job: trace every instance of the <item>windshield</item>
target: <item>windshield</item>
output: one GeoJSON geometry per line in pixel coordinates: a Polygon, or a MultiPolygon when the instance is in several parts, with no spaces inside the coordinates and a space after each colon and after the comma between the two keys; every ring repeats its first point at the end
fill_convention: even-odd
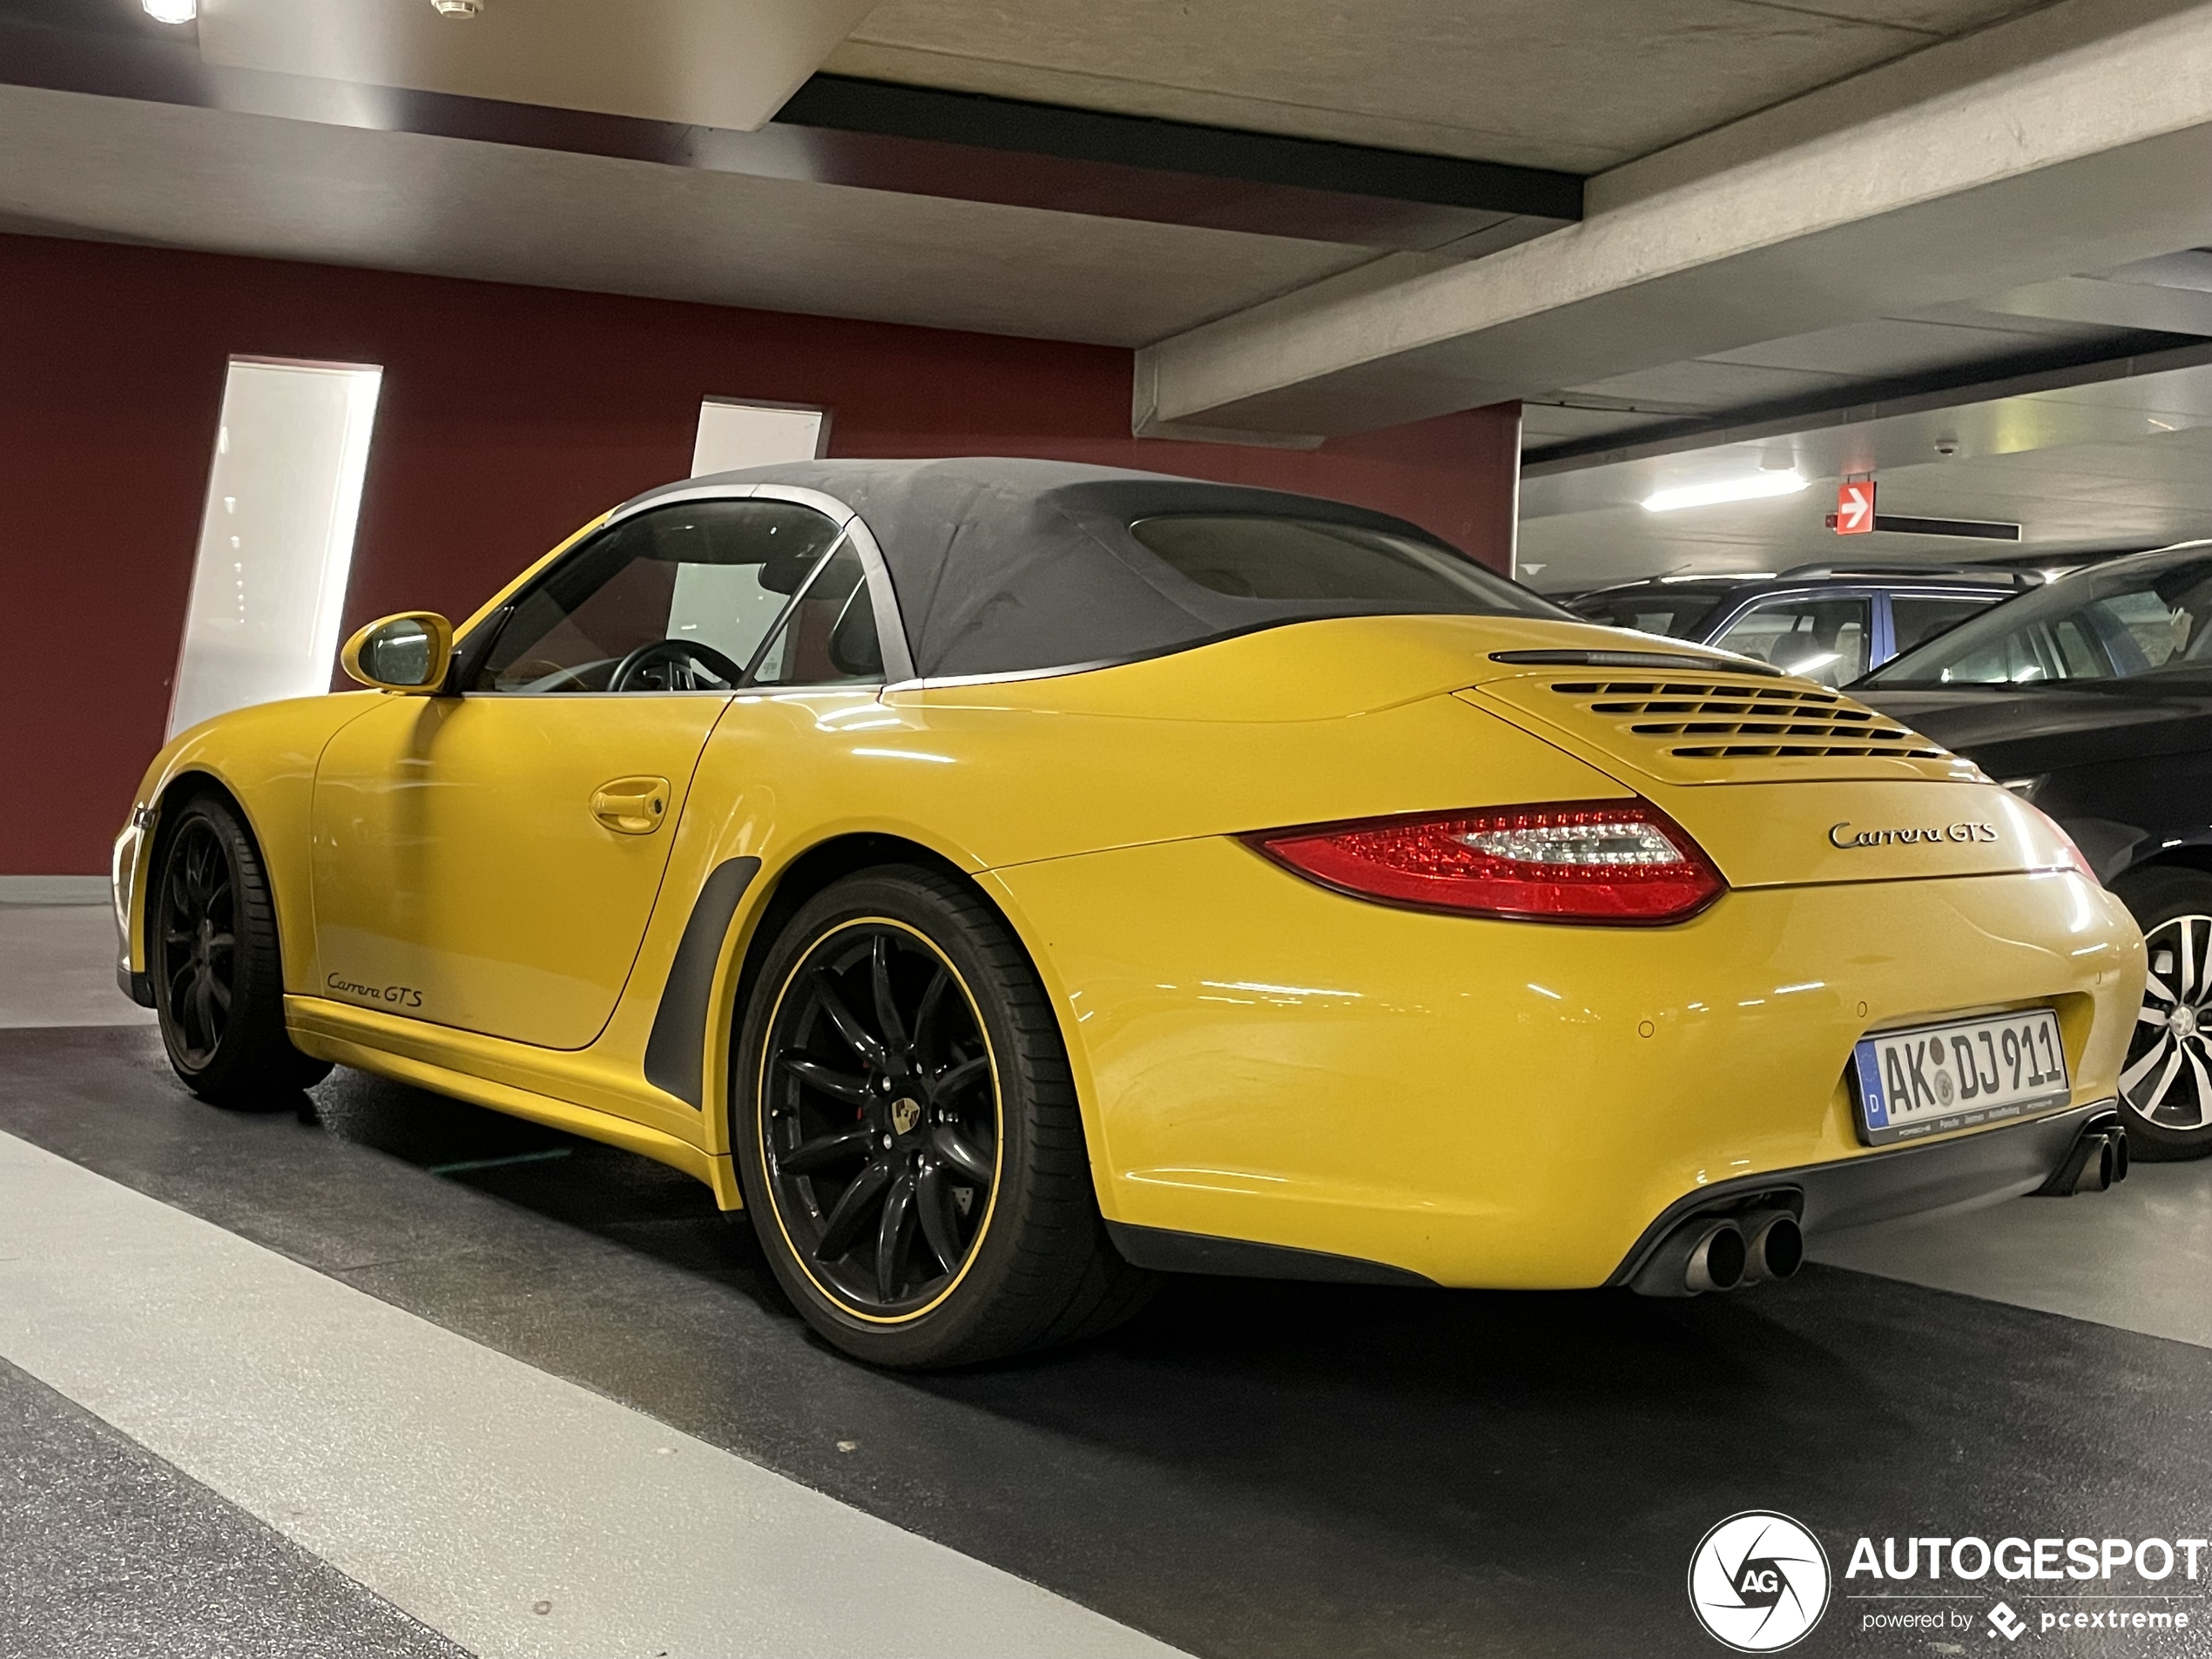
{"type": "Polygon", "coordinates": [[[1564,617],[1558,607],[1453,550],[1379,529],[1333,522],[1252,515],[1196,514],[1152,516],[1130,524],[1133,537],[1181,577],[1218,596],[1310,605],[1316,616],[1385,612],[1564,617]]]}
{"type": "Polygon", "coordinates": [[[1693,638],[1717,606],[1735,590],[1724,588],[1678,587],[1669,585],[1591,593],[1568,602],[1568,608],[1580,617],[1613,626],[1680,638],[1693,638]]]}
{"type": "Polygon", "coordinates": [[[2196,548],[2185,551],[2119,559],[2058,581],[1990,610],[1888,664],[1862,683],[1871,687],[1974,685],[2019,687],[2058,683],[2094,685],[2155,678],[2161,683],[2212,679],[2212,549],[2196,548]]]}

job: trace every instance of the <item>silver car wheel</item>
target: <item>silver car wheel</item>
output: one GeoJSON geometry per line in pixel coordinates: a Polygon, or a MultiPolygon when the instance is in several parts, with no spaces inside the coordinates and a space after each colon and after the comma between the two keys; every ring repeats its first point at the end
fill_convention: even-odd
{"type": "Polygon", "coordinates": [[[2150,1123],[2182,1132],[2212,1126],[2212,915],[2186,914],[2159,923],[2147,936],[2148,968],[2144,996],[2121,1078],[2121,1089],[2129,1106],[2150,1123]]]}

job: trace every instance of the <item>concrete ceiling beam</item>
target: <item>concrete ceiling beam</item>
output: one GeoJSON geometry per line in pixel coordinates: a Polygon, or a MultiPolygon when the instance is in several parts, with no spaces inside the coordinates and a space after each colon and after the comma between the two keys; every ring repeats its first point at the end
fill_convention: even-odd
{"type": "MultiPolygon", "coordinates": [[[[1462,259],[1544,233],[1581,212],[1582,179],[1567,173],[814,74],[752,129],[655,119],[585,106],[572,89],[567,104],[531,103],[452,91],[474,57],[386,84],[265,66],[269,63],[339,66],[317,36],[289,56],[274,49],[219,58],[203,40],[25,24],[0,19],[0,84],[170,104],[364,130],[456,138],[685,169],[1368,248],[1444,251],[1462,259]]],[[[732,112],[751,116],[752,104],[741,98],[732,112]]]]}
{"type": "Polygon", "coordinates": [[[1378,428],[2046,280],[2212,241],[2212,5],[2067,0],[2043,13],[1927,52],[1741,124],[1750,131],[1692,140],[1680,165],[1657,157],[1591,182],[1584,222],[1470,262],[1397,254],[1150,346],[1139,354],[1133,398],[1137,432],[1327,435],[1378,428]],[[1760,134],[1784,136],[1781,147],[1759,152],[1760,134]]]}

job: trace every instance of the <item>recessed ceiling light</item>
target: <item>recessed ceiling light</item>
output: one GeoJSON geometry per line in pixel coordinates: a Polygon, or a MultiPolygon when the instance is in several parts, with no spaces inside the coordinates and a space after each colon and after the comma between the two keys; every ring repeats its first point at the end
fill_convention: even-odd
{"type": "Polygon", "coordinates": [[[1793,469],[1785,471],[1761,471],[1707,483],[1660,490],[1642,500],[1642,506],[1651,512],[1664,512],[1698,506],[1782,496],[1804,489],[1809,482],[1793,469]]]}
{"type": "Polygon", "coordinates": [[[171,24],[182,24],[194,21],[197,12],[197,0],[142,0],[143,9],[147,15],[157,22],[171,24]]]}

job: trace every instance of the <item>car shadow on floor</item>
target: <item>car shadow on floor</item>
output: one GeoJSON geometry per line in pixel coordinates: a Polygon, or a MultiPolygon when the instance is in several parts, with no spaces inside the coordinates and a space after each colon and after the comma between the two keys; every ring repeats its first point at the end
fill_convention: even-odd
{"type": "Polygon", "coordinates": [[[323,1130],[336,1137],[403,1160],[435,1175],[739,1290],[777,1295],[743,1215],[721,1213],[706,1186],[681,1170],[597,1142],[350,1069],[340,1069],[306,1097],[323,1130]]]}
{"type": "MultiPolygon", "coordinates": [[[[1321,1608],[1391,1607],[1397,1633],[1468,1629],[1566,1580],[1586,1587],[1586,1634],[1662,1652],[1636,1610],[1676,1601],[1688,1552],[1708,1527],[1743,1507],[1778,1507],[1835,1536],[1933,1528],[1957,1536],[2076,1529],[2091,1513],[2134,1524],[2147,1503],[2212,1486],[2212,1457],[2188,1441],[2212,1376],[2212,1353],[2001,1305],[1814,1266],[1795,1284],[1691,1301],[1652,1301],[1615,1291],[1534,1293],[1444,1291],[1176,1277],[1130,1325],[1091,1344],[959,1372],[900,1376],[842,1366],[873,1399],[867,1420],[878,1437],[911,1434],[899,1471],[934,1498],[931,1533],[1129,1618],[1165,1602],[1184,1609],[1162,1632],[1217,1653],[1305,1648],[1321,1608]],[[1299,1586],[1280,1613],[1241,1599],[1233,1617],[1192,1611],[1224,1582],[1262,1585],[1286,1575],[1299,1586]],[[947,1516],[942,1494],[965,1480],[997,1518],[947,1516]],[[1034,1535],[1010,1547],[1003,1533],[1014,1511],[1034,1535]],[[1149,1543],[1104,1542],[1126,1526],[1154,1534],[1149,1543]],[[2110,1425],[2124,1413],[2137,1432],[2116,1441],[2110,1425]]],[[[631,1156],[355,1074],[317,1091],[327,1129],[732,1290],[779,1317],[796,1345],[823,1345],[792,1318],[741,1218],[725,1218],[690,1177],[631,1156]]],[[[839,1492],[848,1486],[834,1460],[791,1471],[839,1492]]],[[[903,1519],[900,1500],[877,1486],[872,1503],[903,1519]]]]}

